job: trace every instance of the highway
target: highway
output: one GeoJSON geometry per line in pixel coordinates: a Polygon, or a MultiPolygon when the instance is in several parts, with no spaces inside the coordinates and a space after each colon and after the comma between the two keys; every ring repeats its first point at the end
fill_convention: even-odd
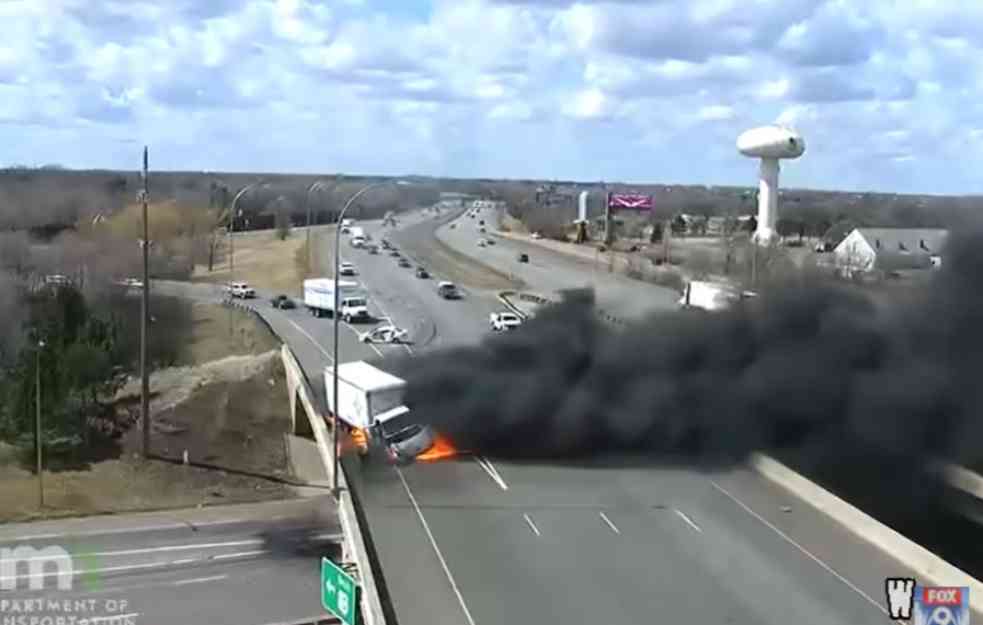
{"type": "MultiPolygon", "coordinates": [[[[900,565],[754,474],[744,470],[715,473],[617,458],[576,465],[507,462],[480,457],[463,457],[456,461],[417,465],[399,470],[375,463],[345,463],[366,512],[372,539],[385,575],[385,585],[400,624],[447,623],[497,624],[511,622],[583,623],[636,623],[657,620],[709,623],[884,623],[883,577],[907,574],[900,565]]],[[[389,257],[343,248],[343,257],[356,263],[376,300],[399,326],[417,328],[433,322],[437,339],[417,346],[419,352],[454,344],[474,343],[487,333],[487,313],[501,308],[491,293],[471,288],[463,301],[449,302],[436,298],[431,281],[420,280],[389,257]]],[[[411,256],[434,244],[435,221],[412,216],[387,235],[411,256]]],[[[531,257],[549,259],[548,275],[584,275],[583,263],[528,248],[531,257]]],[[[655,292],[645,310],[671,302],[668,292],[655,292]]],[[[534,274],[521,276],[538,287],[534,274]]],[[[441,267],[428,267],[439,279],[441,267]]],[[[578,285],[574,278],[558,288],[578,285]]],[[[632,283],[634,291],[651,287],[632,283]]],[[[378,238],[379,228],[366,225],[378,238]]]]}
{"type": "Polygon", "coordinates": [[[16,580],[4,569],[1,582],[17,584],[16,590],[0,592],[0,601],[10,601],[1,612],[5,618],[19,610],[23,615],[89,618],[89,622],[114,624],[259,625],[293,622],[325,615],[318,596],[319,557],[337,554],[340,532],[331,498],[320,497],[312,499],[176,511],[7,525],[0,529],[0,548],[23,546],[42,548],[59,545],[71,554],[75,574],[71,590],[57,590],[56,568],[49,564],[42,573],[32,573],[24,563],[19,567],[16,580]],[[60,608],[31,609],[30,602],[40,598],[59,601],[60,608]],[[44,583],[40,590],[29,590],[29,582],[44,583]]]}
{"type": "MultiPolygon", "coordinates": [[[[368,534],[384,574],[381,585],[400,625],[443,623],[486,625],[514,622],[634,624],[656,620],[713,623],[783,624],[788,622],[859,625],[885,622],[883,578],[911,574],[896,562],[746,469],[721,472],[690,469],[667,460],[658,465],[629,458],[605,458],[581,464],[512,462],[478,456],[464,456],[457,460],[399,468],[345,457],[346,470],[368,520],[368,534]]],[[[465,299],[445,302],[435,294],[442,267],[427,267],[436,277],[422,280],[384,253],[376,256],[343,245],[342,258],[354,262],[372,297],[373,312],[411,330],[412,346],[372,346],[358,343],[355,329],[345,326],[339,347],[342,361],[365,359],[380,362],[457,344],[475,343],[488,333],[487,313],[501,309],[492,292],[468,287],[465,299]]],[[[322,366],[330,362],[331,319],[314,319],[303,310],[274,311],[264,299],[252,302],[295,351],[323,406],[322,366]]],[[[384,233],[412,258],[433,246],[437,222],[418,215],[404,216],[398,230],[384,233]]],[[[584,275],[584,264],[528,246],[530,256],[555,265],[548,275],[584,275]]],[[[649,301],[645,311],[669,301],[667,292],[645,295],[648,285],[630,284],[649,301]]],[[[361,223],[377,240],[384,232],[377,222],[361,223]]],[[[538,289],[548,285],[530,273],[522,277],[538,289]]]]}
{"type": "Polygon", "coordinates": [[[497,218],[492,211],[485,211],[474,219],[464,217],[442,226],[434,234],[432,230],[416,228],[413,235],[421,240],[436,238],[460,253],[468,255],[500,271],[514,275],[523,281],[529,289],[548,295],[563,289],[590,287],[595,289],[598,306],[619,317],[629,319],[641,317],[647,313],[673,309],[679,297],[678,293],[670,289],[636,281],[618,273],[609,273],[602,257],[596,262],[577,258],[538,246],[531,246],[502,237],[492,237],[497,218]],[[495,240],[495,244],[480,248],[477,243],[480,238],[495,240]],[[518,263],[519,253],[528,253],[529,263],[518,263]],[[479,230],[481,220],[485,221],[487,232],[483,234],[479,230]]]}

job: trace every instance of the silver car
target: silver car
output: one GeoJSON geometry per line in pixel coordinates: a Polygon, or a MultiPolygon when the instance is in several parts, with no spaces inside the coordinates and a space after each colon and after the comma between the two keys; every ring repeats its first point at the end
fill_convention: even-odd
{"type": "Polygon", "coordinates": [[[422,454],[433,446],[434,442],[433,430],[428,426],[414,424],[403,428],[393,434],[387,435],[386,440],[386,447],[390,460],[396,465],[405,465],[413,463],[418,455],[422,454]]]}

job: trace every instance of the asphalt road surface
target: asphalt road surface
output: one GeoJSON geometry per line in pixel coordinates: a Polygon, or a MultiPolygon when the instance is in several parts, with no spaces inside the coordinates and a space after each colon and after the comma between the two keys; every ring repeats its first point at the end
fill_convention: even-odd
{"type": "MultiPolygon", "coordinates": [[[[616,623],[669,622],[776,624],[793,623],[885,623],[883,578],[908,573],[895,562],[756,475],[743,470],[715,473],[615,458],[578,465],[508,462],[468,455],[455,461],[416,465],[399,470],[377,463],[345,463],[365,509],[372,539],[385,574],[385,587],[401,625],[432,623],[496,624],[513,622],[572,623],[616,623]]],[[[502,309],[491,293],[471,290],[463,300],[449,303],[436,297],[431,284],[396,266],[395,259],[344,248],[343,257],[356,263],[375,300],[399,326],[423,328],[432,321],[436,339],[403,349],[417,353],[459,343],[475,343],[488,333],[488,312],[502,309]]],[[[413,215],[387,234],[409,256],[432,245],[436,221],[413,215]]],[[[583,273],[583,263],[531,249],[527,253],[551,264],[541,269],[544,276],[583,273]]],[[[658,289],[655,295],[640,295],[666,308],[675,296],[658,289]]],[[[531,274],[521,277],[546,290],[550,285],[531,274]]],[[[366,228],[378,238],[381,228],[369,223],[366,228]]],[[[428,267],[438,278],[441,267],[428,267]]]]}
{"type": "MultiPolygon", "coordinates": [[[[672,290],[631,279],[618,273],[608,273],[603,261],[592,262],[541,247],[490,235],[497,216],[490,210],[485,210],[474,219],[464,216],[438,228],[435,237],[456,251],[470,256],[500,271],[517,276],[532,290],[548,295],[562,289],[583,288],[594,288],[598,306],[616,316],[627,319],[637,318],[647,313],[675,309],[680,294],[672,290]],[[496,243],[483,247],[477,246],[478,239],[492,239],[496,243]],[[528,253],[529,263],[518,262],[519,253],[528,253]],[[481,234],[479,222],[485,220],[487,232],[481,234]]],[[[433,239],[435,234],[420,229],[419,235],[433,239]]]]}
{"type": "Polygon", "coordinates": [[[23,562],[14,575],[4,567],[0,581],[15,587],[0,592],[0,620],[12,615],[88,618],[90,623],[164,625],[262,625],[325,617],[319,594],[320,555],[337,557],[340,532],[331,498],[315,498],[306,500],[232,506],[210,509],[46,522],[5,526],[0,532],[0,548],[32,546],[38,549],[57,547],[66,549],[72,558],[71,588],[59,590],[57,568],[48,562],[41,571],[33,571],[23,562]],[[32,600],[58,601],[58,607],[35,605],[32,600]],[[32,581],[39,588],[29,589],[32,581]]]}

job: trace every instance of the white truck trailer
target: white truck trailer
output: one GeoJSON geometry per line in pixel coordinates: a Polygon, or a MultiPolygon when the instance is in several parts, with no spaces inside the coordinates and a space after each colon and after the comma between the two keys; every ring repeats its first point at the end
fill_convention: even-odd
{"type": "Polygon", "coordinates": [[[679,307],[683,309],[695,309],[709,311],[718,311],[727,310],[743,300],[756,296],[753,292],[741,290],[728,284],[703,281],[692,281],[686,284],[682,295],[678,302],[679,307]]]}
{"type": "Polygon", "coordinates": [[[430,449],[434,443],[434,435],[430,427],[415,422],[409,409],[402,403],[406,382],[402,379],[379,369],[363,361],[342,363],[338,368],[338,400],[336,405],[334,395],[334,367],[325,367],[324,380],[328,408],[334,413],[337,404],[337,417],[347,427],[360,453],[365,456],[374,445],[384,447],[391,461],[401,464],[412,462],[418,455],[430,449]]]}
{"type": "MultiPolygon", "coordinates": [[[[367,295],[358,282],[352,281],[339,281],[339,314],[346,322],[359,321],[365,321],[369,319],[367,295]]],[[[325,314],[334,315],[334,280],[330,278],[317,278],[304,280],[304,303],[313,316],[320,317],[325,314]]]]}

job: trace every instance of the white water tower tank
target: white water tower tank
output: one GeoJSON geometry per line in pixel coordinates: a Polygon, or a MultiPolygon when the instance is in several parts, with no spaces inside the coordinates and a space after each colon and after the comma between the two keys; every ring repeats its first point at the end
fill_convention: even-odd
{"type": "Polygon", "coordinates": [[[737,149],[745,156],[761,159],[759,179],[759,200],[757,222],[757,228],[753,238],[758,244],[766,245],[777,239],[776,225],[778,218],[778,191],[779,159],[794,159],[802,156],[805,150],[805,143],[803,137],[793,129],[777,125],[769,125],[749,130],[740,135],[737,141],[737,149]]]}

